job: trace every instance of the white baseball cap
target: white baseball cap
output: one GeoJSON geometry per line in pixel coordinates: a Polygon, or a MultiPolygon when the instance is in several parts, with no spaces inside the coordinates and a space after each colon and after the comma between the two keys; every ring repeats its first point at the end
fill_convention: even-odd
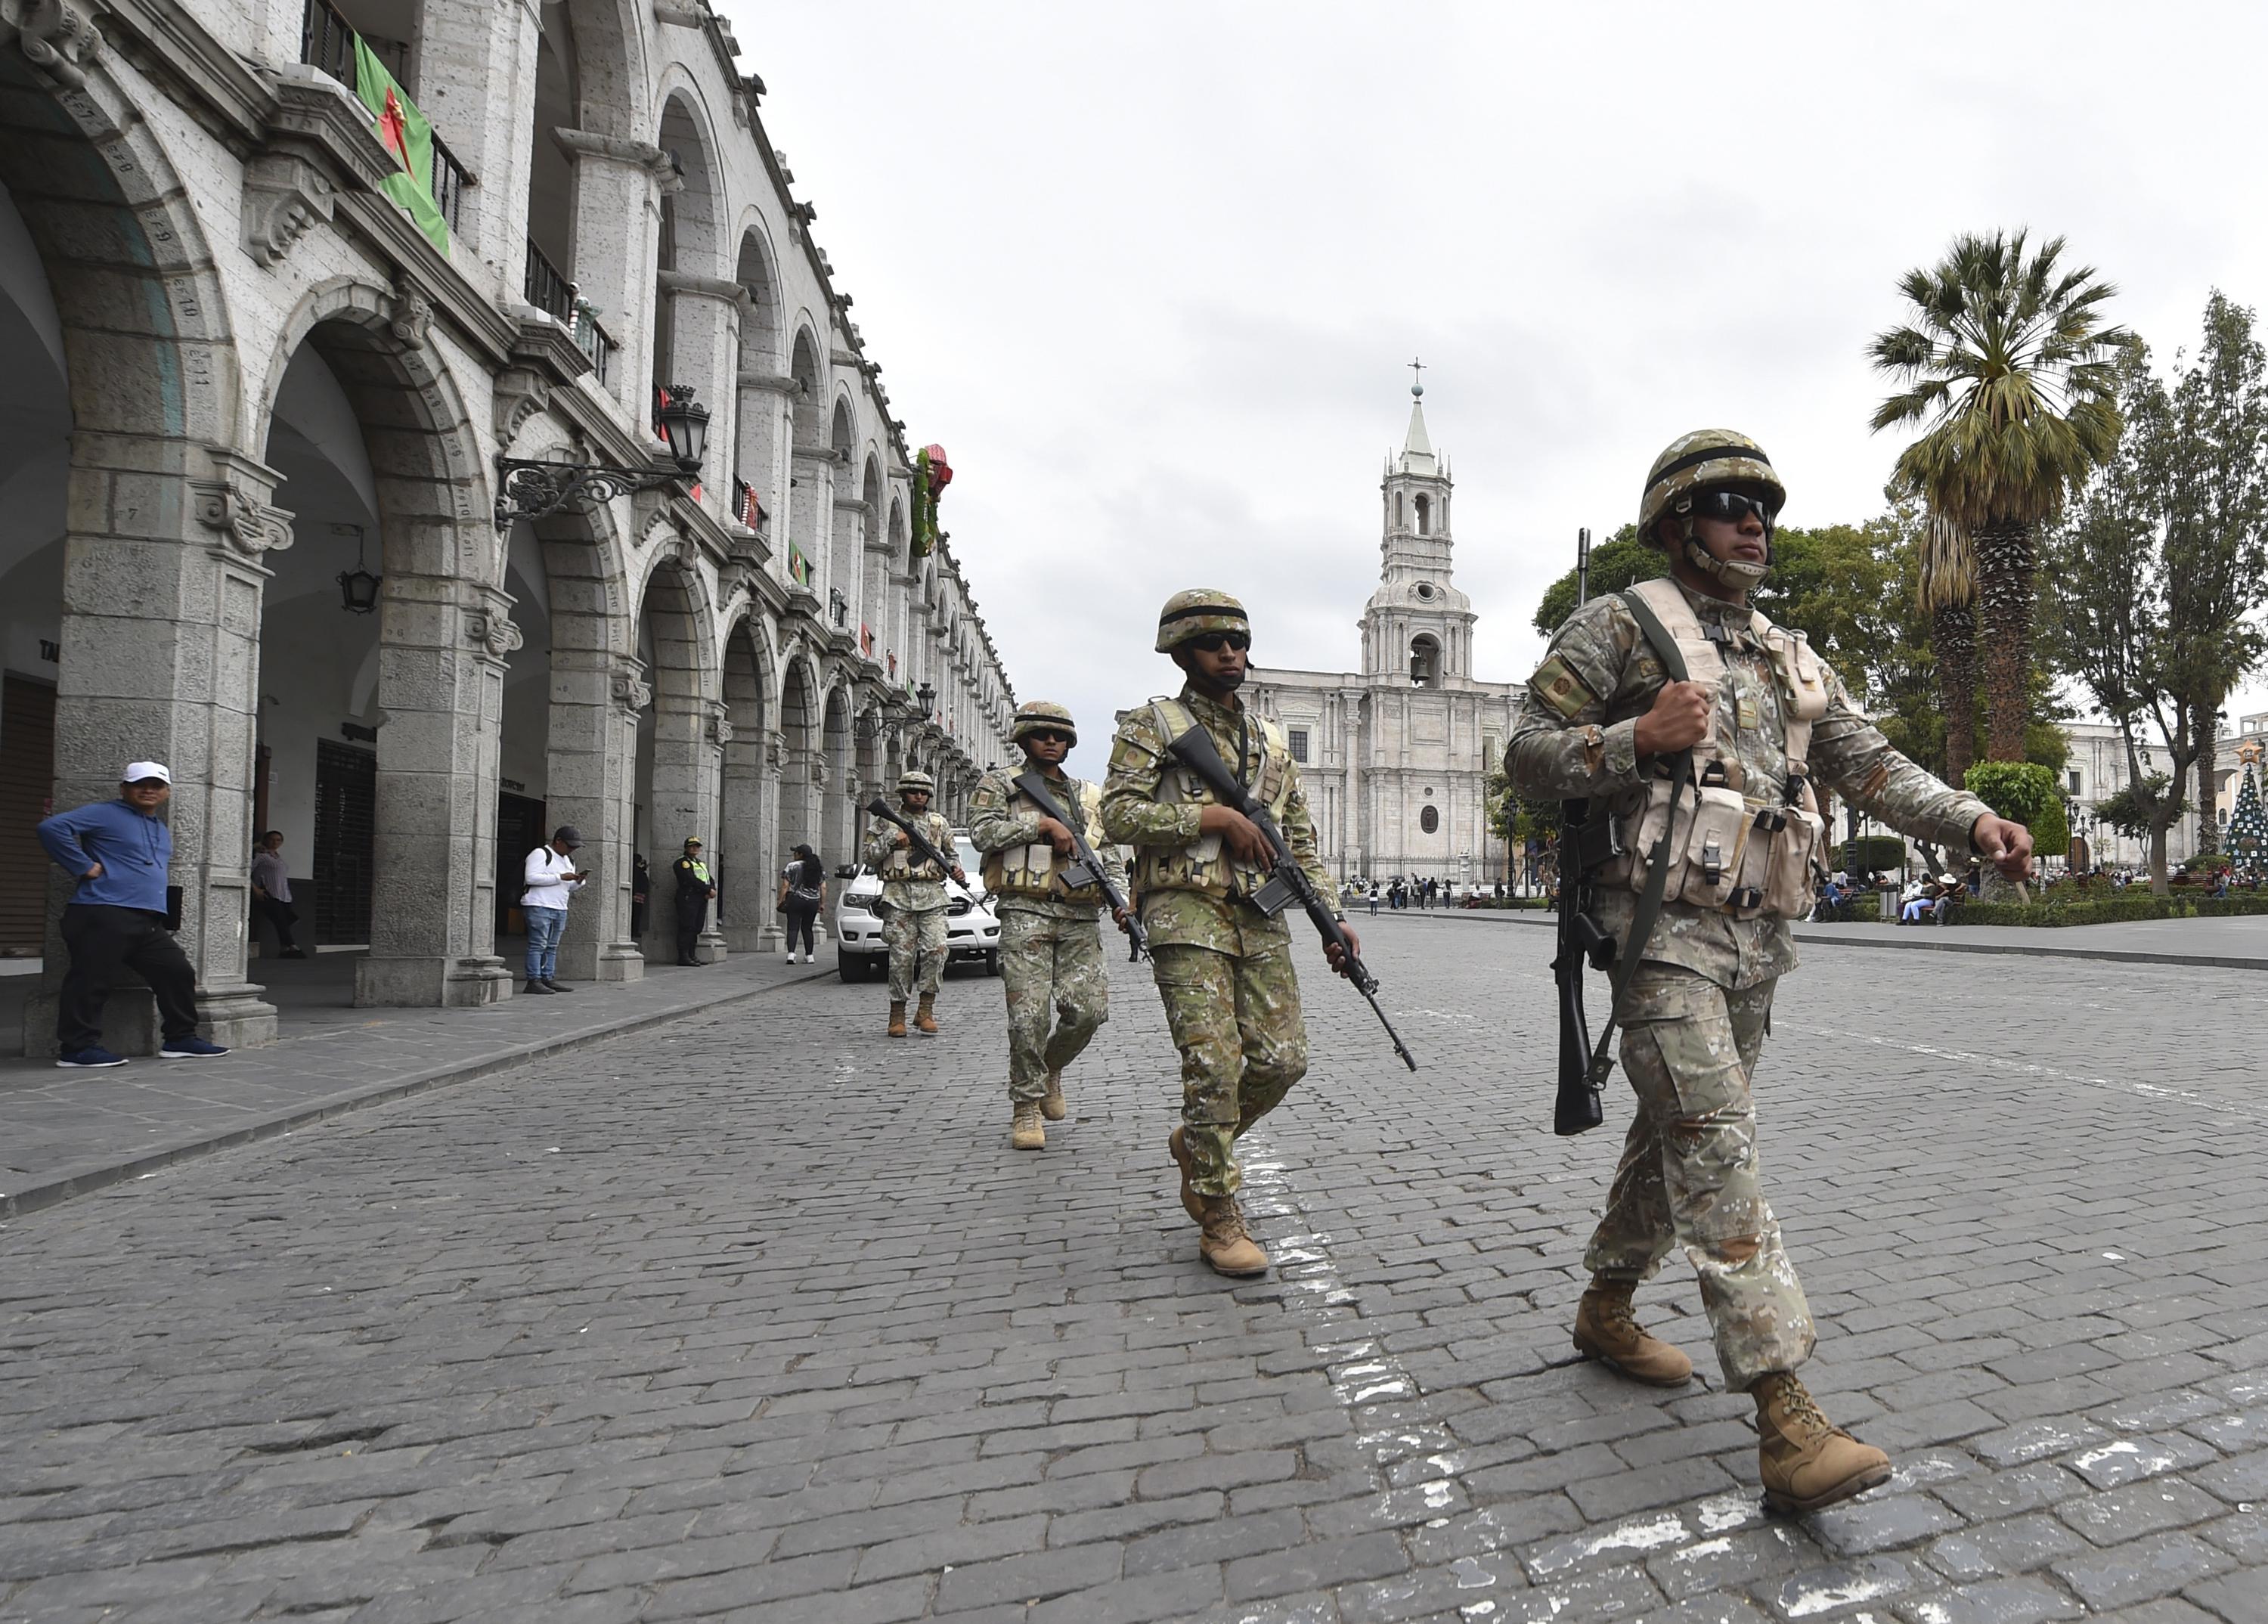
{"type": "Polygon", "coordinates": [[[150,779],[155,779],[170,785],[172,781],[169,770],[162,764],[151,761],[130,762],[124,770],[121,782],[129,784],[150,779]]]}

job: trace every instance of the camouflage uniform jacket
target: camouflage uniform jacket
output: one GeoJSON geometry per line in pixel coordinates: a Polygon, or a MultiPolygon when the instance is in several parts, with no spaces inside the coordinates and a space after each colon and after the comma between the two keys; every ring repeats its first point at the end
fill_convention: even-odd
{"type": "MultiPolygon", "coordinates": [[[[1507,771],[1516,792],[1535,799],[1614,798],[1641,788],[1648,774],[1635,755],[1635,719],[1649,711],[1668,675],[1621,598],[1609,594],[1579,609],[1554,637],[1548,657],[1523,691],[1507,751],[1507,771]]],[[[1808,759],[1813,777],[1867,812],[1914,838],[1966,851],[1973,824],[1990,809],[1973,796],[1948,786],[1892,748],[1830,670],[1828,710],[1813,726],[1808,759]]],[[[1751,798],[1787,777],[1783,691],[1773,665],[1751,632],[1751,610],[1696,592],[1680,584],[1705,631],[1723,631],[1726,675],[1719,690],[1715,729],[1742,768],[1751,798]]],[[[1678,902],[1666,903],[1642,955],[1646,960],[1682,966],[1737,991],[1793,970],[1798,959],[1788,920],[1764,915],[1746,919],[1678,902]]],[[[1625,887],[1601,884],[1596,891],[1600,924],[1625,941],[1638,897],[1625,887]]]]}
{"type": "MultiPolygon", "coordinates": [[[[909,848],[903,853],[910,870],[905,877],[889,878],[887,867],[900,850],[896,844],[902,832],[892,823],[878,818],[872,820],[861,856],[867,866],[885,878],[880,897],[895,912],[912,913],[940,911],[949,904],[944,877],[933,865],[909,848]]],[[[899,814],[912,826],[921,830],[939,853],[951,859],[955,851],[950,825],[942,815],[933,812],[916,815],[901,806],[899,814]]]]}
{"type": "MultiPolygon", "coordinates": [[[[969,807],[969,838],[979,851],[987,853],[1039,842],[1039,813],[1014,808],[1014,780],[1026,768],[1020,766],[1000,768],[984,777],[972,794],[969,807]]],[[[1096,786],[1062,772],[1060,769],[1042,771],[1055,797],[1071,816],[1075,831],[1092,844],[1097,833],[1096,786]]],[[[1098,904],[1093,900],[995,893],[996,911],[1020,911],[1064,920],[1092,920],[1097,917],[1098,904]]]]}
{"type": "MultiPolygon", "coordinates": [[[[1157,798],[1168,742],[1161,735],[1152,707],[1145,705],[1130,711],[1114,739],[1101,801],[1101,823],[1109,840],[1136,847],[1185,847],[1197,842],[1202,808],[1198,803],[1160,802],[1157,798]]],[[[1237,867],[1226,898],[1200,891],[1145,887],[1135,901],[1152,946],[1191,945],[1237,955],[1245,938],[1257,933],[1288,934],[1281,915],[1270,920],[1245,900],[1267,881],[1265,872],[1237,867]]],[[[1236,767],[1246,783],[1255,781],[1260,764],[1261,732],[1246,712],[1224,705],[1186,684],[1178,698],[1210,734],[1224,762],[1236,767]]],[[[1319,858],[1314,823],[1294,764],[1286,757],[1282,765],[1289,776],[1278,823],[1285,840],[1322,895],[1335,897],[1337,888],[1319,858]]]]}

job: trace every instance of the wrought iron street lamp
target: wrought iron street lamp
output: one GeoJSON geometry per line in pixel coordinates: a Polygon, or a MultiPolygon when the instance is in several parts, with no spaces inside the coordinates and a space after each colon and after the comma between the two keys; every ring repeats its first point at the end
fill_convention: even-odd
{"type": "Polygon", "coordinates": [[[931,683],[925,682],[919,685],[916,696],[921,714],[925,721],[934,715],[936,691],[931,683]]]}
{"type": "Polygon", "coordinates": [[[695,402],[692,386],[668,385],[661,391],[662,402],[656,412],[656,425],[665,438],[674,472],[620,469],[610,465],[498,458],[499,495],[496,509],[496,522],[500,531],[518,519],[539,520],[571,505],[599,501],[698,478],[705,453],[710,411],[695,402]]]}
{"type": "Polygon", "coordinates": [[[364,532],[357,526],[357,559],[355,570],[339,572],[335,579],[342,590],[343,609],[350,613],[366,615],[374,612],[378,603],[382,578],[366,570],[363,555],[364,532]]]}

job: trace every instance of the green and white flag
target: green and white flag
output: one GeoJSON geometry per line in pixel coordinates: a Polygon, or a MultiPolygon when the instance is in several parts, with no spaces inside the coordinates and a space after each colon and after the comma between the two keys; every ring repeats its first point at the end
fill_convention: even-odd
{"type": "Polygon", "coordinates": [[[401,167],[381,182],[381,189],[409,215],[445,258],[450,255],[450,227],[433,197],[431,183],[434,165],[432,127],[359,35],[356,36],[357,95],[374,116],[376,134],[401,167]]]}

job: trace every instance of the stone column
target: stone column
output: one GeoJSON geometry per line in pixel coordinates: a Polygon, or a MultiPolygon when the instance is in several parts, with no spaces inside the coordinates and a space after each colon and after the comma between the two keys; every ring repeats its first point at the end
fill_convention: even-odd
{"type": "MultiPolygon", "coordinates": [[[[840,458],[830,447],[796,447],[792,458],[793,487],[790,494],[789,540],[810,564],[808,587],[822,606],[817,613],[824,622],[832,550],[828,521],[832,513],[834,482],[840,458]]],[[[783,578],[793,582],[784,564],[783,578]]]]}
{"type": "Polygon", "coordinates": [[[737,476],[750,482],[771,522],[769,532],[777,556],[779,539],[786,535],[786,478],[782,473],[790,422],[789,401],[799,392],[799,385],[792,377],[743,370],[738,374],[736,415],[737,476]]]}
{"type": "Polygon", "coordinates": [[[728,721],[721,749],[721,779],[718,820],[718,865],[731,922],[723,934],[726,947],[733,952],[777,951],[783,936],[774,908],[777,873],[785,861],[785,849],[773,839],[779,778],[776,762],[780,736],[770,731],[733,727],[728,721]]]}
{"type": "Polygon", "coordinates": [[[642,978],[644,958],[629,932],[633,786],[638,714],[652,699],[639,661],[605,651],[554,647],[547,764],[547,814],[553,825],[573,824],[585,838],[579,861],[594,876],[573,899],[559,956],[560,974],[569,979],[611,981],[642,978]]]}
{"type": "Polygon", "coordinates": [[[580,296],[590,301],[615,347],[607,381],[610,393],[632,409],[634,421],[646,421],[660,196],[681,186],[666,152],[654,144],[561,128],[553,134],[576,159],[576,227],[573,273],[580,296]]]}
{"type": "MultiPolygon", "coordinates": [[[[227,448],[151,438],[81,432],[73,439],[55,722],[54,806],[62,810],[116,797],[124,764],[144,758],[167,764],[174,786],[165,813],[174,842],[169,882],[180,888],[182,919],[176,937],[196,970],[200,1030],[232,1048],[273,1042],[277,1013],[246,976],[253,779],[264,555],[291,545],[291,514],[269,505],[280,475],[227,448]]],[[[25,1008],[26,1057],[53,1057],[57,992],[69,959],[59,926],[73,882],[52,867],[44,971],[25,1008]]],[[[153,1053],[161,1036],[147,991],[123,988],[108,1000],[103,1041],[120,1053],[153,1053]]]]}
{"type": "Polygon", "coordinates": [[[379,733],[370,955],[357,964],[356,1005],[475,1007],[510,996],[512,976],[494,950],[495,822],[505,656],[522,642],[504,594],[470,583],[389,569],[384,580],[378,700],[386,721],[379,733]]]}
{"type": "Polygon", "coordinates": [[[541,30],[535,6],[421,6],[413,93],[420,109],[463,166],[482,182],[466,190],[453,238],[453,264],[475,285],[517,301],[520,295],[524,267],[518,258],[525,239],[524,220],[507,212],[526,210],[530,165],[528,107],[534,81],[541,30]],[[528,86],[521,94],[497,93],[502,85],[528,86]]]}
{"type": "MultiPolygon", "coordinates": [[[[696,672],[663,669],[654,699],[651,796],[656,869],[652,936],[666,951],[674,940],[675,884],[668,866],[681,854],[684,838],[699,836],[705,850],[715,837],[713,798],[721,747],[715,740],[710,703],[698,695],[696,672]]],[[[721,954],[724,942],[719,935],[716,945],[721,954]]]]}

